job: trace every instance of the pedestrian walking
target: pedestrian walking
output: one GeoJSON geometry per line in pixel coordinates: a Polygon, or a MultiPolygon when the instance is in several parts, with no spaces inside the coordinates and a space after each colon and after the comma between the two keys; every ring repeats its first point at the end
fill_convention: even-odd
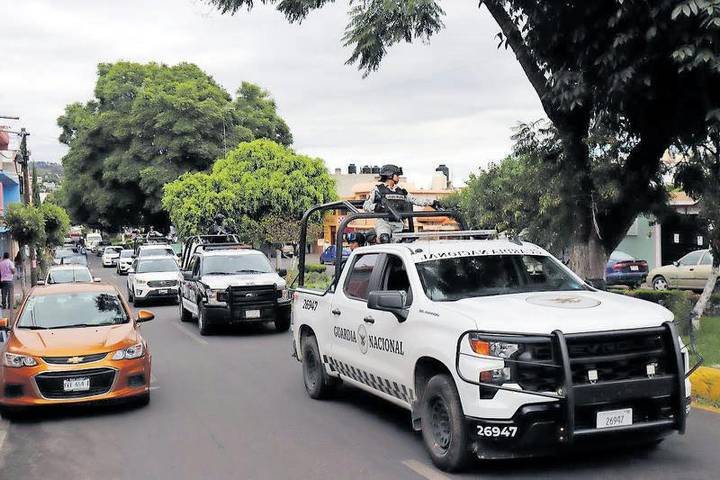
{"type": "Polygon", "coordinates": [[[3,309],[9,309],[13,308],[14,294],[14,282],[16,270],[15,265],[11,259],[10,261],[10,256],[8,252],[4,252],[2,261],[0,261],[0,288],[2,301],[1,303],[3,309]]]}

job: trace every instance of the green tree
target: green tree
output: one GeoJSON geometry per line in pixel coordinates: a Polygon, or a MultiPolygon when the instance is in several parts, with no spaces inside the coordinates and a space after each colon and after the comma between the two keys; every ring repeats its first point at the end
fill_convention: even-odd
{"type": "Polygon", "coordinates": [[[695,331],[699,331],[700,319],[715,288],[720,270],[720,127],[714,126],[711,130],[706,141],[688,149],[685,159],[677,165],[674,178],[676,185],[680,187],[693,198],[699,200],[700,209],[699,218],[707,224],[710,249],[713,255],[713,262],[710,274],[706,282],[702,293],[691,313],[691,322],[695,331]]]}
{"type": "Polygon", "coordinates": [[[298,220],[305,210],[319,203],[330,201],[335,198],[335,187],[323,161],[319,159],[297,154],[293,150],[269,140],[258,140],[242,144],[215,163],[210,173],[201,172],[184,174],[177,180],[165,186],[162,204],[182,238],[195,234],[205,233],[211,228],[214,216],[220,213],[226,217],[225,226],[247,241],[254,242],[285,240],[290,236],[285,232],[279,235],[276,228],[269,230],[270,222],[277,226],[277,218],[285,219],[289,222],[298,220]],[[267,217],[276,219],[272,223],[267,217]]]}
{"type": "MultiPolygon", "coordinates": [[[[708,116],[720,115],[720,89],[710,87],[720,80],[720,3],[716,0],[599,1],[573,0],[480,0],[479,5],[484,6],[498,25],[500,45],[511,49],[558,134],[560,154],[552,160],[562,171],[558,217],[572,229],[570,241],[570,267],[587,278],[601,278],[607,257],[622,239],[636,216],[654,202],[657,193],[653,183],[661,168],[660,158],[665,150],[678,139],[688,144],[705,135],[708,116]],[[618,195],[601,209],[596,200],[604,186],[593,176],[592,153],[586,140],[593,124],[603,122],[626,139],[629,152],[620,166],[618,195]]],[[[441,2],[432,0],[351,0],[350,18],[344,38],[345,45],[353,49],[348,62],[355,63],[367,74],[378,68],[389,47],[401,42],[426,41],[443,28],[441,2]]],[[[262,0],[276,6],[290,22],[301,22],[313,10],[323,7],[329,0],[262,0]]],[[[242,7],[252,8],[254,0],[208,0],[223,12],[234,13],[242,7]]]]}
{"type": "Polygon", "coordinates": [[[62,245],[64,239],[67,235],[70,228],[70,218],[67,212],[61,207],[45,201],[38,209],[42,215],[45,233],[45,237],[44,246],[49,249],[62,245]]]}
{"type": "Polygon", "coordinates": [[[67,106],[58,123],[62,130],[60,141],[71,147],[62,162],[65,172],[61,197],[75,222],[115,232],[125,225],[167,227],[168,217],[161,207],[162,187],[184,173],[208,169],[216,159],[221,157],[225,148],[232,149],[239,143],[268,135],[287,143],[293,141],[287,126],[277,115],[274,103],[267,92],[251,84],[243,84],[235,101],[222,87],[195,65],[187,63],[170,66],[155,63],[143,64],[120,62],[99,65],[94,99],[84,104],[74,103],[67,106]]]}

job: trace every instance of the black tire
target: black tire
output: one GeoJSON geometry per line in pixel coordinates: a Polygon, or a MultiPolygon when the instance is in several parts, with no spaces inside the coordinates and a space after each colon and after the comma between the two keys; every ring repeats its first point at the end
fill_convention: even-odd
{"type": "Polygon", "coordinates": [[[178,297],[178,301],[180,313],[180,320],[183,322],[188,322],[192,321],[192,316],[191,312],[190,312],[184,308],[181,297],[178,297]]]}
{"type": "Polygon", "coordinates": [[[142,302],[141,300],[135,297],[134,296],[132,301],[133,307],[137,307],[141,306],[142,302]]]}
{"type": "Polygon", "coordinates": [[[316,339],[314,335],[306,335],[301,338],[302,362],[303,380],[307,392],[310,397],[314,399],[324,399],[330,397],[339,383],[338,379],[329,376],[324,367],[320,354],[316,339]]]}
{"type": "Polygon", "coordinates": [[[198,302],[198,324],[199,332],[201,336],[206,336],[211,335],[212,331],[211,327],[207,321],[207,312],[205,306],[200,302],[198,302]]]}
{"type": "Polygon", "coordinates": [[[138,408],[147,406],[150,402],[150,392],[147,392],[147,393],[140,395],[135,398],[134,398],[132,402],[134,406],[138,408]]]}
{"type": "Polygon", "coordinates": [[[430,379],[425,388],[421,403],[421,413],[422,435],[425,446],[435,466],[444,471],[449,472],[457,471],[466,466],[470,458],[469,437],[458,392],[451,376],[447,374],[437,374],[430,379]]]}
{"type": "Polygon", "coordinates": [[[134,296],[131,289],[128,286],[127,292],[128,302],[132,302],[134,306],[134,296]]]}
{"type": "Polygon", "coordinates": [[[20,420],[24,418],[28,413],[27,409],[23,407],[16,407],[0,406],[0,416],[7,420],[20,420]]]}
{"type": "Polygon", "coordinates": [[[290,327],[290,316],[288,315],[285,315],[281,316],[277,316],[274,322],[275,327],[278,332],[283,332],[287,331],[290,327]]]}
{"type": "Polygon", "coordinates": [[[319,262],[321,265],[325,265],[325,263],[323,259],[321,257],[319,261],[319,262]]]}

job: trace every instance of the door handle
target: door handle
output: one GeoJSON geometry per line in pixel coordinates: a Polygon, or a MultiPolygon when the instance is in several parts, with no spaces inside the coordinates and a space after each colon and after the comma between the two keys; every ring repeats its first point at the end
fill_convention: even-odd
{"type": "Polygon", "coordinates": [[[694,271],[694,268],[690,268],[689,271],[692,271],[690,272],[694,271]]]}
{"type": "Polygon", "coordinates": [[[375,322],[374,318],[370,316],[368,316],[363,319],[365,323],[374,324],[375,322]]]}
{"type": "Polygon", "coordinates": [[[341,315],[341,311],[338,309],[336,308],[331,311],[332,314],[337,316],[341,315]]]}

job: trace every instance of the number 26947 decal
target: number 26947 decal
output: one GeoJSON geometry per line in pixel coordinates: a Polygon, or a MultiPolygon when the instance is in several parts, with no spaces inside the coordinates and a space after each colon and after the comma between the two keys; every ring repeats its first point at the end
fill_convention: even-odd
{"type": "Polygon", "coordinates": [[[515,438],[518,428],[519,427],[513,426],[507,426],[503,427],[497,426],[489,426],[477,425],[477,435],[481,437],[498,438],[504,437],[505,438],[515,438]]]}

